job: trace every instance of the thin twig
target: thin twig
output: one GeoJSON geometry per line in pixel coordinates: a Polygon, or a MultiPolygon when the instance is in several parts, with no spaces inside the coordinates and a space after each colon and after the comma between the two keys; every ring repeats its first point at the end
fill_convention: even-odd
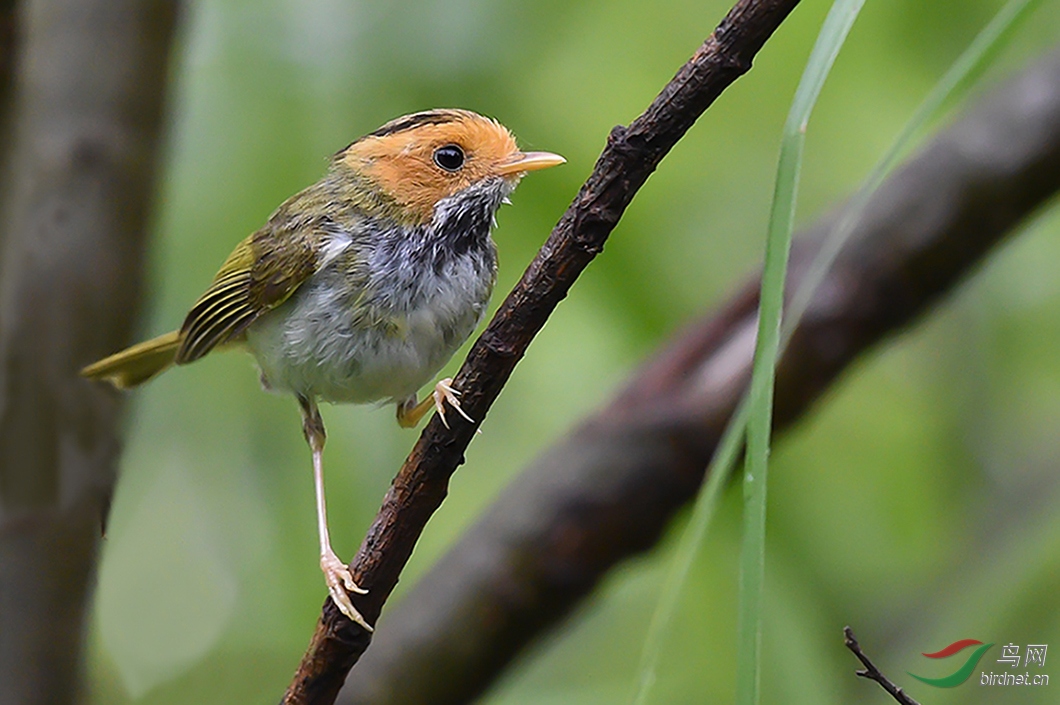
{"type": "MultiPolygon", "coordinates": [[[[635,194],[664,157],[722,91],[751,68],[752,59],[797,4],[799,0],[738,0],[727,16],[640,117],[627,127],[614,127],[591,175],[523,276],[471,350],[453,384],[462,391],[462,407],[480,423],[530,343],[581,272],[598,253],[635,194]]],[[[369,594],[353,598],[360,613],[375,623],[427,521],[446,496],[449,477],[463,461],[463,454],[479,424],[453,420],[450,431],[435,416],[429,423],[393,483],[350,568],[358,584],[367,588],[369,594]]],[[[284,698],[284,703],[333,703],[347,673],[369,644],[371,635],[342,616],[329,599],[299,668],[284,698]]]]}
{"type": "Polygon", "coordinates": [[[921,705],[906,694],[903,690],[884,675],[863,652],[851,628],[847,625],[844,629],[845,645],[859,659],[866,669],[856,671],[856,675],[876,682],[898,702],[904,705],[921,705]]]}

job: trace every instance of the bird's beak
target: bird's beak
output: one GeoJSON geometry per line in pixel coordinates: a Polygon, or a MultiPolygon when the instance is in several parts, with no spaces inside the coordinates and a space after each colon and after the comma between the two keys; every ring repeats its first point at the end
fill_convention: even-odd
{"type": "Polygon", "coordinates": [[[559,155],[547,152],[517,152],[499,165],[496,172],[502,176],[544,169],[565,163],[566,159],[559,155]]]}

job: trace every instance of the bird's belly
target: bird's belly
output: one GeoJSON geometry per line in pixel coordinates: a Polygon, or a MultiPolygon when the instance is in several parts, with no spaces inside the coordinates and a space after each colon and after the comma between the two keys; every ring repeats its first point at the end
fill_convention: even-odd
{"type": "Polygon", "coordinates": [[[435,283],[431,298],[420,305],[389,310],[386,315],[367,315],[360,300],[349,295],[321,272],[309,280],[285,303],[261,317],[248,328],[247,343],[261,368],[263,381],[271,388],[340,403],[362,403],[406,399],[431,379],[473,331],[486,310],[492,281],[485,286],[462,286],[444,282],[435,283]]]}

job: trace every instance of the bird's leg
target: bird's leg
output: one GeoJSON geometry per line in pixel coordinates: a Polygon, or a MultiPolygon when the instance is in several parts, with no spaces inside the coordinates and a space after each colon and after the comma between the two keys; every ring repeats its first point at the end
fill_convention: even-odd
{"type": "Polygon", "coordinates": [[[322,465],[322,454],[326,438],[324,426],[315,400],[299,395],[298,400],[302,411],[304,435],[312,452],[320,549],[320,563],[330,595],[338,608],[349,618],[370,632],[374,630],[354,607],[347,591],[362,594],[367,592],[356,584],[346,564],[337,557],[330,544],[327,520],[322,465]]]}
{"type": "Polygon", "coordinates": [[[402,428],[410,428],[416,426],[421,419],[432,407],[436,409],[444,425],[449,428],[445,414],[444,403],[448,402],[459,414],[469,422],[474,423],[472,419],[462,410],[458,399],[460,392],[452,387],[452,378],[446,378],[439,381],[434,388],[433,393],[417,403],[415,395],[399,403],[397,407],[397,421],[402,428]]]}

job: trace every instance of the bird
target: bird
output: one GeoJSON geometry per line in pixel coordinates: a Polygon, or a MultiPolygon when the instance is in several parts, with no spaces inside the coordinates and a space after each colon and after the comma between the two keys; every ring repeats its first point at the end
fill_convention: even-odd
{"type": "Polygon", "coordinates": [[[417,392],[434,377],[483,319],[497,276],[497,249],[491,235],[496,213],[526,173],[563,164],[566,159],[550,152],[521,151],[510,131],[494,119],[463,109],[432,109],[395,118],[334,154],[323,177],[281,204],[262,227],[237,244],[203,295],[192,305],[180,329],[127,348],[81,369],[82,376],[124,389],[135,388],[173,366],[189,364],[214,351],[241,348],[255,358],[264,389],[294,395],[301,411],[303,433],[312,455],[321,568],[331,598],[342,613],[368,631],[374,629],[355,608],[348,593],[365,593],[330,544],[323,479],[323,456],[326,434],[318,403],[395,403],[398,425],[413,428],[432,407],[448,427],[445,404],[467,419],[450,378],[443,379],[420,401],[417,392]]]}

